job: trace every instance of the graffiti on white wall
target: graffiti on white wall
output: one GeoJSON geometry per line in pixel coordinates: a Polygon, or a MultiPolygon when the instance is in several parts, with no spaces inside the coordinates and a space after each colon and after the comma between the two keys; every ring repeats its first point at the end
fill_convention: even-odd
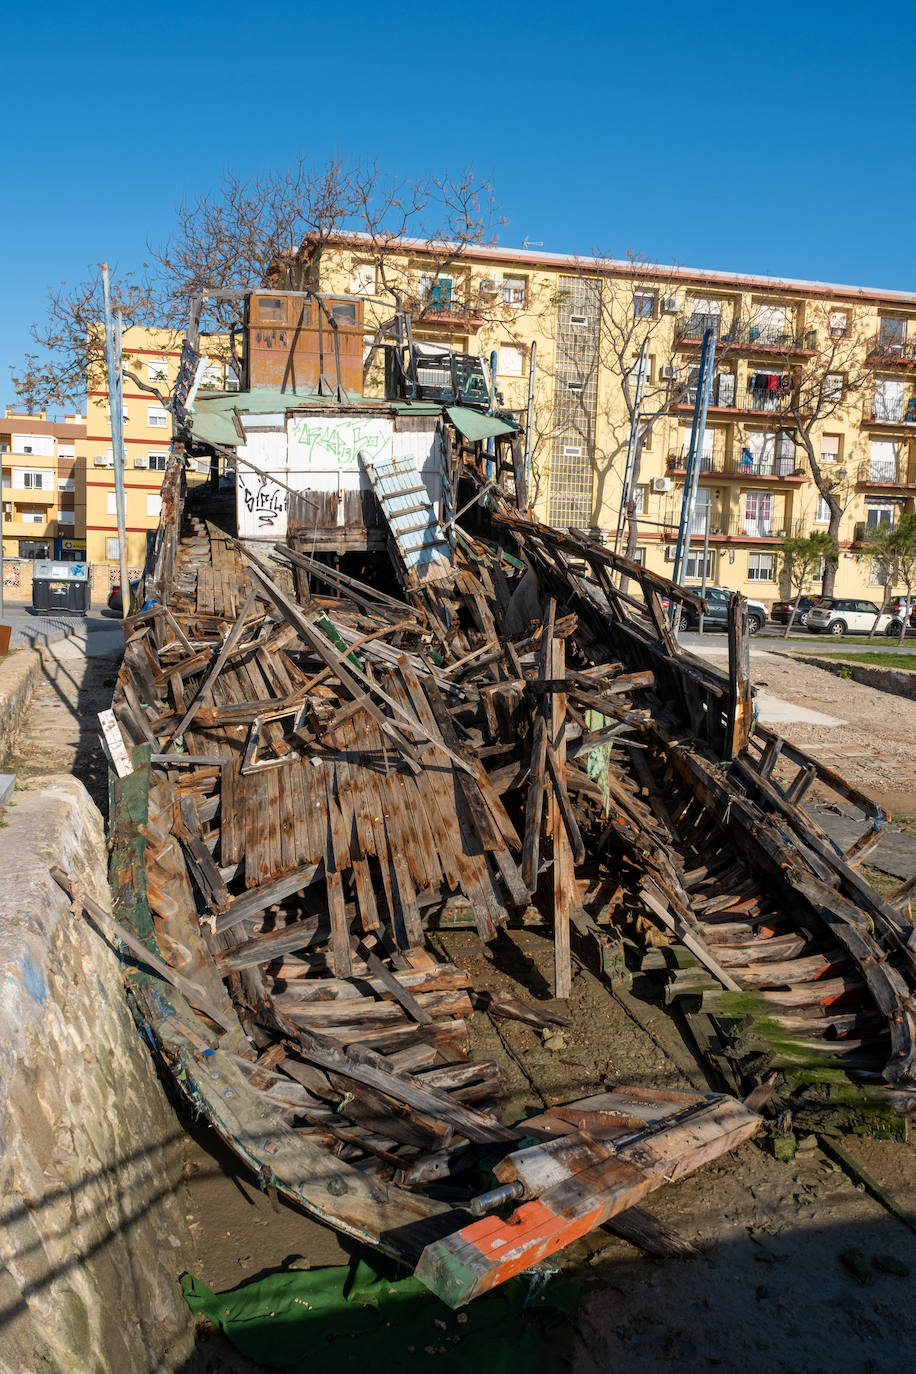
{"type": "Polygon", "coordinates": [[[268,476],[261,476],[253,472],[242,469],[238,475],[240,532],[245,537],[256,538],[271,535],[284,535],[286,531],[287,492],[268,476]]]}
{"type": "Polygon", "coordinates": [[[391,449],[393,430],[391,419],[381,417],[343,416],[308,416],[292,418],[289,425],[289,466],[292,471],[313,469],[322,470],[358,470],[358,452],[363,451],[374,461],[391,449]]]}

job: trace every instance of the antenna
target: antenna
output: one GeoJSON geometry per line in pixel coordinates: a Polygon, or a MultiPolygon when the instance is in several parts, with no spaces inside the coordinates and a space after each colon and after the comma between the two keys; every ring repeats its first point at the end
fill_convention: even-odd
{"type": "Polygon", "coordinates": [[[532,241],[526,236],[522,243],[522,248],[526,250],[533,247],[544,247],[544,241],[532,241]]]}

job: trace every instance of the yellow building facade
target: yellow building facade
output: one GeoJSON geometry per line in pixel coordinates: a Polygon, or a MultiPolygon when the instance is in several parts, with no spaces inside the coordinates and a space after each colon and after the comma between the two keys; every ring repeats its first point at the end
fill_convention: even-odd
{"type": "MultiPolygon", "coordinates": [[[[128,564],[132,573],[139,573],[145,562],[148,542],[157,526],[161,508],[161,485],[172,439],[172,415],[166,404],[176,381],[181,354],[181,335],[172,331],[133,327],[125,330],[122,340],[126,520],[128,564]],[[160,393],[140,389],[136,380],[160,393]]],[[[88,392],[85,439],[77,446],[77,486],[84,496],[87,560],[94,565],[107,564],[111,583],[117,579],[118,546],[113,453],[107,383],[101,375],[88,392]]],[[[202,385],[219,389],[224,383],[225,365],[214,361],[206,370],[202,385]]]]}
{"type": "Polygon", "coordinates": [[[4,558],[28,560],[55,557],[75,561],[85,558],[85,509],[76,488],[77,450],[86,437],[86,421],[81,414],[68,415],[57,420],[49,419],[46,411],[32,413],[16,407],[6,407],[0,422],[0,454],[2,458],[2,489],[3,511],[2,540],[4,558]]]}
{"type": "Polygon", "coordinates": [[[639,512],[637,558],[659,573],[671,575],[703,334],[714,324],[718,345],[685,582],[700,580],[705,556],[707,579],[767,602],[786,594],[779,554],[785,536],[827,529],[830,512],[813,479],[800,425],[806,431],[831,491],[842,508],[835,595],[881,600],[881,573],[861,551],[869,530],[913,509],[916,492],[916,295],[861,288],[489,248],[466,250],[449,263],[417,243],[380,257],[366,240],[351,238],[322,251],[314,284],[322,290],[364,297],[368,347],[377,325],[391,316],[395,290],[415,312],[414,339],[492,357],[503,404],[524,418],[532,359],[536,357],[530,484],[537,515],[553,525],[588,528],[613,544],[618,524],[631,423],[625,390],[632,396],[640,352],[644,344],[640,471],[632,493],[639,512]],[[790,412],[792,395],[805,397],[804,414],[790,412]]]}

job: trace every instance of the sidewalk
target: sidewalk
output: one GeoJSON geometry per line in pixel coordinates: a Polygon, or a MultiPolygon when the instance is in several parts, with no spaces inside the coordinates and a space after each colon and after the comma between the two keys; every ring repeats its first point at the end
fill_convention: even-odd
{"type": "Polygon", "coordinates": [[[119,624],[118,619],[104,616],[99,608],[91,610],[87,616],[63,613],[43,615],[32,611],[30,607],[20,602],[5,602],[0,624],[11,626],[10,651],[27,647],[34,647],[41,642],[49,644],[70,636],[88,623],[107,625],[119,624]]]}

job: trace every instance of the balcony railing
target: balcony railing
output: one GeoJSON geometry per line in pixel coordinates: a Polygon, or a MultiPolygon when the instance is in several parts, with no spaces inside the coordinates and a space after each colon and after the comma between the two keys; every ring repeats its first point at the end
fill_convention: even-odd
{"type": "Polygon", "coordinates": [[[815,352],[817,348],[817,330],[796,331],[788,327],[768,326],[734,322],[725,329],[719,316],[693,315],[681,321],[675,329],[675,342],[687,344],[700,344],[706,329],[717,324],[717,348],[777,350],[786,353],[815,352]]]}
{"type": "Polygon", "coordinates": [[[868,348],[868,357],[878,359],[887,363],[908,364],[916,361],[916,338],[886,337],[880,334],[869,340],[868,348]]]}
{"type": "MultiPolygon", "coordinates": [[[[763,538],[776,540],[805,532],[804,521],[790,521],[778,511],[768,516],[748,516],[733,512],[726,512],[710,507],[709,536],[711,540],[722,538],[752,539],[763,538]]],[[[665,539],[675,538],[680,519],[680,503],[668,507],[664,517],[665,539]]],[[[705,538],[705,509],[700,507],[695,510],[691,533],[691,541],[705,538]]]]}
{"type": "Polygon", "coordinates": [[[863,485],[916,485],[916,461],[900,457],[888,459],[874,458],[863,461],[858,468],[858,482],[863,485]]]}
{"type": "Polygon", "coordinates": [[[893,522],[882,522],[877,525],[869,523],[868,521],[859,521],[854,526],[854,531],[853,542],[857,544],[867,543],[873,537],[877,535],[880,531],[886,532],[893,522]]]}
{"type": "Polygon", "coordinates": [[[863,410],[863,419],[866,424],[916,424],[916,397],[905,399],[886,398],[878,394],[866,401],[863,410]]]}
{"type": "MultiPolygon", "coordinates": [[[[783,478],[801,477],[806,474],[801,459],[796,450],[782,452],[778,450],[760,455],[748,449],[737,447],[716,447],[710,452],[704,453],[700,460],[700,471],[730,476],[779,480],[783,478]]],[[[672,470],[685,470],[686,456],[683,450],[674,450],[668,454],[668,467],[672,470]]]]}

